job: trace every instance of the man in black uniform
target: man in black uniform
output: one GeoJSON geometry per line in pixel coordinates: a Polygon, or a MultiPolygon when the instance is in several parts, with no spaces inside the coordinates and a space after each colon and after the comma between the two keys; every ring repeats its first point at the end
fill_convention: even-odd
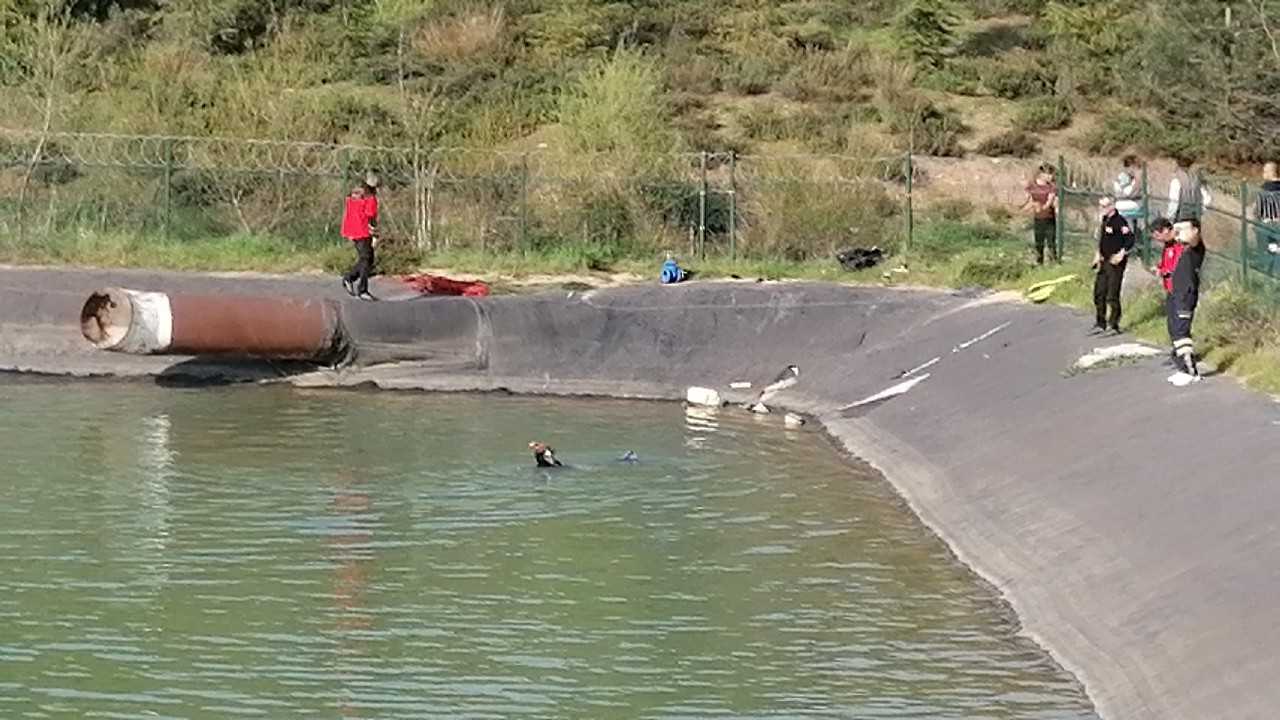
{"type": "Polygon", "coordinates": [[[1134,245],[1134,235],[1126,219],[1116,210],[1115,201],[1110,197],[1104,197],[1099,202],[1101,221],[1098,237],[1098,243],[1093,266],[1097,271],[1094,288],[1096,318],[1092,333],[1109,331],[1113,334],[1120,334],[1121,304],[1121,290],[1128,257],[1134,245]],[[1110,311],[1109,319],[1107,312],[1109,305],[1110,311]]]}
{"type": "Polygon", "coordinates": [[[1195,356],[1191,330],[1200,290],[1201,272],[1206,252],[1200,233],[1200,221],[1193,218],[1175,224],[1178,241],[1185,245],[1172,272],[1169,310],[1172,314],[1169,320],[1170,333],[1175,354],[1178,360],[1179,370],[1169,378],[1169,382],[1178,386],[1185,386],[1201,380],[1195,356]]]}

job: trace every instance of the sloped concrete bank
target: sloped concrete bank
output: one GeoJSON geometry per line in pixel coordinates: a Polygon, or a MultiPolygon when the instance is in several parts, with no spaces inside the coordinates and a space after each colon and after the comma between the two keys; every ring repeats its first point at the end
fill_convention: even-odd
{"type": "Polygon", "coordinates": [[[1270,718],[1280,704],[1280,580],[1280,412],[1270,400],[1219,376],[1185,390],[1171,387],[1157,358],[1073,375],[1071,363],[1103,342],[1085,335],[1089,320],[1062,308],[1033,307],[995,297],[966,298],[943,293],[811,284],[708,283],[479,299],[429,298],[366,305],[346,300],[331,278],[210,278],[167,274],[0,270],[0,368],[57,374],[217,379],[271,377],[307,386],[372,385],[388,389],[479,390],[679,399],[690,384],[721,388],[743,379],[761,387],[789,363],[801,367],[800,381],[772,404],[811,415],[851,453],[878,468],[961,559],[999,588],[1020,616],[1025,631],[1079,677],[1105,718],[1270,718]],[[163,291],[327,296],[339,301],[364,363],[396,357],[400,362],[332,369],[194,362],[181,358],[138,358],[91,351],[75,321],[87,294],[106,285],[163,291]],[[843,411],[848,406],[911,378],[923,378],[905,395],[843,411]]]}

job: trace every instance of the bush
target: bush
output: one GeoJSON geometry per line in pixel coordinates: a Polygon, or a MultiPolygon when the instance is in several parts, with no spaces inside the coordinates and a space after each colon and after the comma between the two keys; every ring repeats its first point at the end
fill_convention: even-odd
{"type": "Polygon", "coordinates": [[[1048,95],[1054,91],[1057,79],[1056,75],[1038,54],[1018,52],[998,57],[957,60],[957,64],[965,68],[963,72],[978,76],[983,92],[1002,99],[1015,99],[1048,95]]]}
{"type": "Polygon", "coordinates": [[[720,81],[725,90],[742,95],[759,95],[769,92],[782,77],[786,71],[786,62],[779,58],[764,56],[734,56],[725,61],[719,72],[720,81]]]}
{"type": "Polygon", "coordinates": [[[888,123],[890,131],[899,136],[907,148],[913,152],[942,157],[961,157],[965,154],[958,140],[969,130],[953,111],[939,107],[915,95],[907,94],[892,99],[888,112],[888,123]]]}
{"type": "Polygon", "coordinates": [[[676,144],[676,134],[668,123],[668,111],[661,92],[660,76],[652,61],[636,53],[623,52],[596,66],[583,75],[562,101],[560,119],[567,145],[570,149],[581,152],[669,153],[676,144]]]}
{"type": "Polygon", "coordinates": [[[1030,101],[1019,108],[1014,118],[1014,129],[1029,132],[1040,132],[1056,130],[1067,127],[1071,123],[1075,110],[1072,103],[1064,98],[1054,97],[1050,98],[1038,98],[1030,101]]]}
{"type": "Polygon", "coordinates": [[[925,89],[965,96],[979,96],[982,91],[981,79],[972,66],[959,63],[950,63],[931,72],[920,75],[917,79],[917,86],[925,89]]]}
{"type": "Polygon", "coordinates": [[[1014,130],[984,140],[975,150],[980,154],[993,157],[1004,157],[1027,158],[1037,154],[1040,149],[1040,143],[1036,138],[1024,132],[1014,130]]]}
{"type": "Polygon", "coordinates": [[[851,187],[844,183],[821,189],[810,181],[773,183],[766,194],[744,195],[741,206],[742,248],[756,257],[766,256],[798,261],[819,258],[829,258],[842,249],[854,246],[887,248],[896,241],[898,225],[890,220],[901,211],[899,205],[878,183],[870,182],[851,187]]]}
{"type": "Polygon", "coordinates": [[[802,57],[781,80],[774,89],[785,97],[799,101],[845,102],[865,98],[868,83],[862,54],[851,49],[836,52],[808,51],[802,57]]]}
{"type": "Polygon", "coordinates": [[[1137,113],[1112,112],[1104,114],[1094,129],[1081,139],[1080,144],[1083,149],[1096,154],[1117,155],[1127,150],[1154,155],[1158,154],[1173,157],[1201,158],[1213,144],[1203,131],[1195,128],[1171,128],[1149,116],[1137,113]]]}

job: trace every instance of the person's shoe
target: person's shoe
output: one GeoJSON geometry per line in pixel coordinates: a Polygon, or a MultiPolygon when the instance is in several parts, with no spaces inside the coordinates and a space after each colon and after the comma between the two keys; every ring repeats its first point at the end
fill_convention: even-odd
{"type": "Polygon", "coordinates": [[[342,284],[347,293],[353,297],[357,295],[357,293],[353,282],[346,278],[342,278],[342,284]]]}
{"type": "Polygon", "coordinates": [[[376,301],[377,299],[368,292],[366,291],[359,294],[358,297],[360,300],[367,301],[376,301]]]}
{"type": "Polygon", "coordinates": [[[1122,334],[1121,329],[1117,326],[1112,326],[1107,332],[1108,336],[1118,336],[1122,334]]]}
{"type": "Polygon", "coordinates": [[[1106,326],[1099,324],[1094,324],[1090,329],[1088,333],[1090,335],[1098,335],[1106,331],[1106,326]]]}

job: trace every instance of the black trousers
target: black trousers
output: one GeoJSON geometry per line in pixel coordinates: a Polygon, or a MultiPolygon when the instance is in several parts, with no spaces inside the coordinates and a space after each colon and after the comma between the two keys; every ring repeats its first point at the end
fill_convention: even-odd
{"type": "Polygon", "coordinates": [[[1034,240],[1038,264],[1043,264],[1046,246],[1049,248],[1051,258],[1057,262],[1058,258],[1056,239],[1056,220],[1053,216],[1048,218],[1034,218],[1034,240]]]}
{"type": "Polygon", "coordinates": [[[1127,257],[1118,264],[1112,264],[1104,257],[1098,269],[1093,292],[1096,316],[1096,326],[1119,330],[1122,312],[1121,301],[1121,290],[1127,262],[1127,257]],[[1111,312],[1108,318],[1108,308],[1111,312]]]}
{"type": "Polygon", "coordinates": [[[374,264],[374,250],[371,237],[353,241],[357,255],[357,261],[343,274],[343,279],[356,284],[356,289],[358,293],[368,292],[368,283],[374,264]]]}
{"type": "Polygon", "coordinates": [[[1198,293],[1185,293],[1179,296],[1171,292],[1166,295],[1166,316],[1168,330],[1175,357],[1194,371],[1194,346],[1191,331],[1198,300],[1198,293]]]}

